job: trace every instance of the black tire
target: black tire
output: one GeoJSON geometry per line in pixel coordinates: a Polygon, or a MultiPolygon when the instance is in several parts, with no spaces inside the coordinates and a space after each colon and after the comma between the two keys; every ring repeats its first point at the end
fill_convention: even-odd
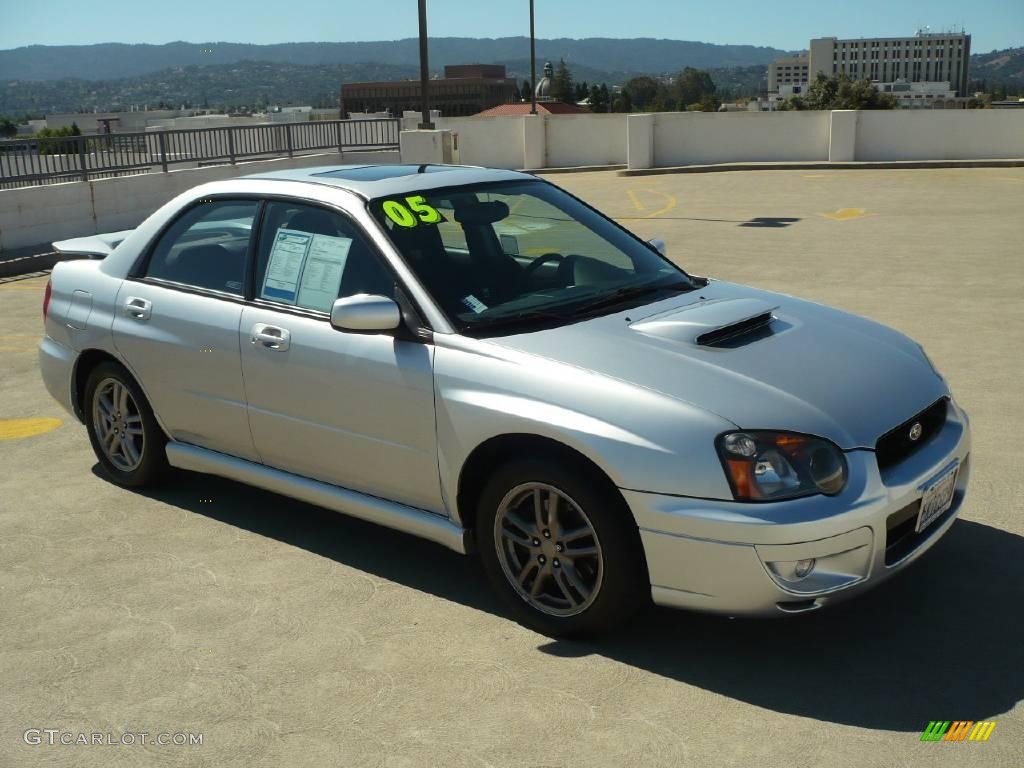
{"type": "Polygon", "coordinates": [[[139,488],[156,484],[165,477],[169,469],[165,453],[166,437],[156,420],[150,406],[141,389],[129,372],[120,364],[107,360],[96,366],[90,373],[86,381],[82,409],[90,441],[103,472],[115,483],[126,488],[139,488]],[[116,425],[125,430],[133,430],[137,424],[141,431],[141,441],[133,440],[132,445],[136,446],[137,462],[132,462],[128,456],[112,459],[104,448],[100,432],[109,432],[107,420],[97,414],[97,391],[102,387],[106,396],[110,394],[114,382],[124,387],[131,399],[122,421],[120,410],[116,410],[116,425]]]}
{"type": "MultiPolygon", "coordinates": [[[[579,637],[604,633],[622,626],[633,612],[650,604],[649,579],[637,526],[620,493],[608,479],[582,460],[576,461],[560,456],[554,459],[524,458],[504,464],[490,477],[482,491],[477,512],[475,538],[482,564],[489,581],[511,613],[522,625],[551,637],[579,637]],[[536,503],[516,494],[531,494],[530,498],[550,498],[550,488],[564,497],[558,501],[561,517],[572,518],[578,510],[576,532],[589,525],[596,537],[582,537],[584,548],[600,550],[590,561],[569,559],[570,565],[553,559],[575,551],[567,541],[557,551],[550,551],[551,544],[540,543],[549,558],[499,532],[509,529],[516,538],[526,529],[509,523],[501,508],[511,499],[522,498],[513,519],[522,519],[536,503]],[[542,566],[533,563],[533,556],[548,569],[540,598],[531,598],[525,585],[521,588],[514,585],[515,560],[526,564],[519,572],[523,576],[531,566],[539,572],[542,566]],[[568,568],[585,582],[597,584],[586,600],[580,598],[578,607],[569,605],[572,595],[578,599],[585,593],[571,589],[568,568]],[[559,594],[567,599],[565,608],[553,605],[559,594]],[[571,614],[554,615],[552,611],[579,611],[571,614]],[[541,599],[551,601],[546,606],[535,605],[541,599]]],[[[548,515],[549,501],[542,501],[543,515],[548,515]]],[[[532,588],[539,576],[526,580],[532,588]]]]}

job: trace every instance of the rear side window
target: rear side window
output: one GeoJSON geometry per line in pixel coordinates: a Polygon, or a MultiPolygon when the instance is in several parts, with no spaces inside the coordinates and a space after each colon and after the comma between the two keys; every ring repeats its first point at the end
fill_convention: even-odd
{"type": "Polygon", "coordinates": [[[257,201],[214,200],[198,203],[183,214],[164,232],[154,249],[145,275],[149,277],[242,296],[244,292],[247,264],[247,252],[258,205],[257,201]]]}
{"type": "Polygon", "coordinates": [[[256,298],[327,313],[336,299],[362,293],[395,297],[395,283],[392,274],[352,221],[338,212],[304,204],[279,201],[267,202],[260,235],[255,282],[256,298]]]}

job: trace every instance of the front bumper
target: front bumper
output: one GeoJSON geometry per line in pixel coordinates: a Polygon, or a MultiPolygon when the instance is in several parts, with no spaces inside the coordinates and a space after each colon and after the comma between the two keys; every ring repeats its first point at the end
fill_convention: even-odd
{"type": "Polygon", "coordinates": [[[967,415],[951,400],[945,425],[928,443],[896,466],[880,472],[873,450],[854,450],[846,453],[850,475],[846,489],[836,497],[815,496],[782,502],[755,504],[622,491],[638,523],[649,569],[653,599],[657,604],[737,615],[776,615],[813,610],[874,587],[922,555],[950,528],[963,502],[970,473],[970,430],[967,415]],[[960,463],[951,508],[919,534],[913,531],[923,487],[954,462],[960,463]],[[795,578],[792,569],[796,562],[814,558],[816,569],[803,579],[795,578]]]}

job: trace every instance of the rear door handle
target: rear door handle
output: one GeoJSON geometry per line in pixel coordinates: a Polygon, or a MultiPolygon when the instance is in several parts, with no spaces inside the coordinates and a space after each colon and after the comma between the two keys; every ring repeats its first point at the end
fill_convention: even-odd
{"type": "Polygon", "coordinates": [[[146,320],[150,319],[152,311],[152,301],[138,297],[128,297],[124,306],[125,313],[129,316],[139,320],[146,320]]]}
{"type": "Polygon", "coordinates": [[[290,331],[279,327],[261,323],[257,323],[253,325],[250,336],[250,340],[253,345],[259,345],[265,348],[277,351],[284,351],[288,349],[290,344],[290,331]]]}

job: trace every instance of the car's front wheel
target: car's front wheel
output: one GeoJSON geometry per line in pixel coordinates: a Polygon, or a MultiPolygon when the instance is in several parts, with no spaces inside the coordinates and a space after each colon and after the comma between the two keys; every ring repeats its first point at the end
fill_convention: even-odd
{"type": "Polygon", "coordinates": [[[104,362],[94,368],[87,379],[84,396],[84,413],[90,441],[101,466],[114,482],[125,487],[140,487],[151,484],[161,478],[168,468],[165,451],[166,440],[141,389],[125,368],[115,362],[104,362]]]}
{"type": "Polygon", "coordinates": [[[648,599],[649,587],[636,524],[617,491],[606,479],[582,465],[526,459],[504,465],[490,479],[481,496],[476,533],[478,549],[487,575],[514,615],[525,625],[550,636],[567,636],[602,632],[617,626],[648,599]]]}

